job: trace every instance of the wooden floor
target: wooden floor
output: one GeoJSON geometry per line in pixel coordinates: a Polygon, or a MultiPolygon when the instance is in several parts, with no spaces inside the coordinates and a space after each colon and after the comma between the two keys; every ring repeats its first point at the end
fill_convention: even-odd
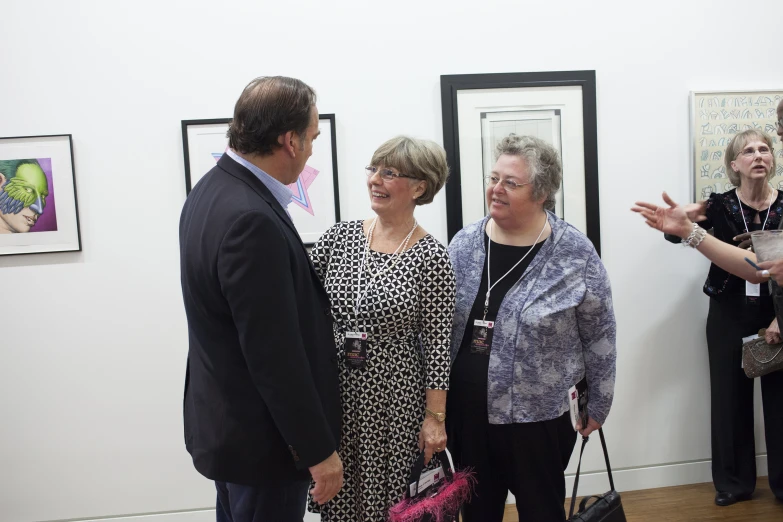
{"type": "MultiPolygon", "coordinates": [[[[715,489],[711,483],[627,492],[621,492],[623,506],[628,522],[664,521],[670,522],[719,521],[744,522],[783,522],[783,502],[777,501],[769,489],[768,478],[760,477],[752,500],[735,504],[727,507],[719,507],[714,504],[715,489]]],[[[507,505],[504,522],[520,522],[514,505],[507,505]]],[[[570,498],[566,503],[566,516],[568,513],[570,498]]]]}

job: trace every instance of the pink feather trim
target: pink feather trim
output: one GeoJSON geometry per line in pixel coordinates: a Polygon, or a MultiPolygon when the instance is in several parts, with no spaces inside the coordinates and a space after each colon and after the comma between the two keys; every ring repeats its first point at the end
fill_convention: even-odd
{"type": "Polygon", "coordinates": [[[446,480],[442,481],[436,492],[424,498],[417,498],[403,499],[392,507],[389,512],[389,522],[418,522],[426,515],[430,515],[432,522],[450,522],[456,519],[457,512],[462,505],[470,500],[476,480],[474,474],[469,471],[454,472],[453,480],[446,480]]]}

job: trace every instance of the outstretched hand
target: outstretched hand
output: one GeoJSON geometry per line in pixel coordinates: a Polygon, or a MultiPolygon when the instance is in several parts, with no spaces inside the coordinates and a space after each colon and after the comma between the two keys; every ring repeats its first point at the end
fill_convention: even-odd
{"type": "Polygon", "coordinates": [[[631,210],[638,213],[644,218],[647,225],[662,232],[683,238],[687,238],[693,230],[692,223],[706,219],[704,212],[705,202],[686,205],[679,205],[670,198],[667,193],[663,192],[662,197],[668,208],[645,202],[637,202],[631,210]]]}

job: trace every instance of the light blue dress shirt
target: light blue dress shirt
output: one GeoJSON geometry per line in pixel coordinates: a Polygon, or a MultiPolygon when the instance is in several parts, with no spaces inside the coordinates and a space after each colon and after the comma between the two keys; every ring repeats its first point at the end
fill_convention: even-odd
{"type": "Polygon", "coordinates": [[[293,197],[292,193],[288,187],[262,170],[260,168],[241,157],[229,148],[225,153],[235,161],[249,170],[268,188],[274,197],[288,214],[287,208],[293,197]]]}

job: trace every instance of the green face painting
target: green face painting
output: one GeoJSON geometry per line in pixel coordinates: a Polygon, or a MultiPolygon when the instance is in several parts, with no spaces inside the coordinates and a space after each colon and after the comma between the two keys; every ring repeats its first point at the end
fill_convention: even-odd
{"type": "Polygon", "coordinates": [[[0,188],[0,233],[20,233],[29,232],[43,212],[46,204],[46,198],[49,194],[48,182],[42,168],[33,160],[25,160],[21,161],[0,161],[0,175],[3,182],[0,188]],[[12,168],[17,167],[14,173],[8,173],[12,168]]]}

